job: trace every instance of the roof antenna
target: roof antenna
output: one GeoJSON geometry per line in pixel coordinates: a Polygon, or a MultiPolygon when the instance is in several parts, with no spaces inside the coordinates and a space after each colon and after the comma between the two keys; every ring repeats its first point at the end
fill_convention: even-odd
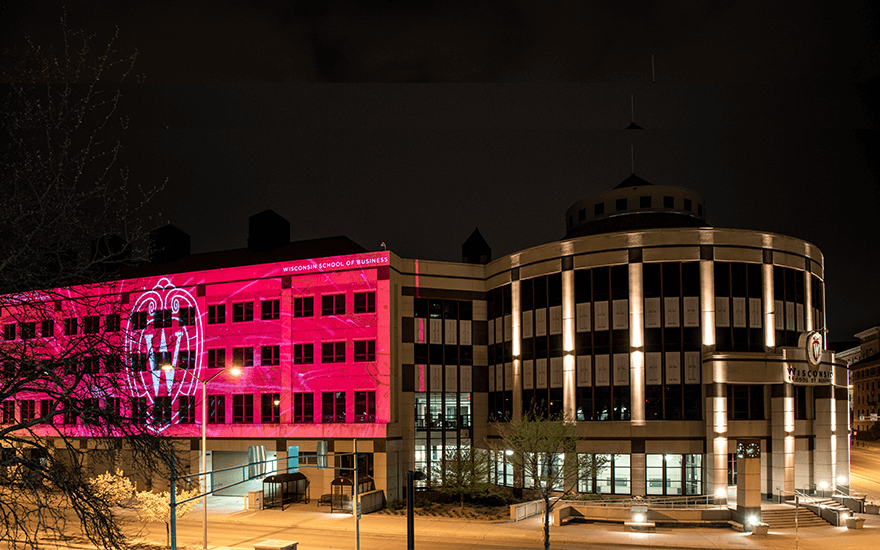
{"type": "Polygon", "coordinates": [[[633,175],[634,173],[634,147],[635,146],[631,145],[631,171],[633,175]]]}
{"type": "Polygon", "coordinates": [[[654,54],[651,55],[652,59],[652,83],[656,83],[655,64],[654,58],[654,54]]]}
{"type": "Polygon", "coordinates": [[[631,124],[626,127],[626,129],[644,129],[638,125],[634,122],[634,94],[631,94],[631,124]]]}

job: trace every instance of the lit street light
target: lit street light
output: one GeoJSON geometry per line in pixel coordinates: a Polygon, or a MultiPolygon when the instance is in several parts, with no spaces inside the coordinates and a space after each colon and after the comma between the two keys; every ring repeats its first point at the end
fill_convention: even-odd
{"type": "MultiPolygon", "coordinates": [[[[201,454],[201,472],[204,485],[202,490],[203,522],[203,550],[207,550],[207,477],[206,440],[207,416],[207,384],[228,369],[223,368],[205,380],[197,377],[190,371],[185,369],[181,372],[187,373],[202,385],[202,431],[201,454]]],[[[163,371],[175,371],[177,370],[173,365],[165,364],[161,366],[163,371]]],[[[234,367],[228,371],[233,375],[238,377],[241,373],[241,369],[234,367]]],[[[176,512],[172,509],[172,520],[176,512]]]]}

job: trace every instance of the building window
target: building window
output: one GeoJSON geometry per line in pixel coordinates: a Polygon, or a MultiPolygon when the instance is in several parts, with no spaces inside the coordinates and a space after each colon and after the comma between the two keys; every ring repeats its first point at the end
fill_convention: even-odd
{"type": "Polygon", "coordinates": [[[355,422],[360,423],[374,423],[376,418],[376,395],[375,391],[355,391],[355,422]]]}
{"type": "Polygon", "coordinates": [[[261,346],[261,365],[265,366],[276,365],[280,365],[280,346],[261,346]]]}
{"type": "Polygon", "coordinates": [[[314,297],[306,297],[302,298],[294,298],[294,317],[298,318],[305,317],[312,317],[314,314],[314,297]]]}
{"type": "Polygon", "coordinates": [[[20,410],[21,418],[22,422],[27,422],[31,421],[35,419],[35,400],[22,400],[20,403],[20,410]]]}
{"type": "Polygon", "coordinates": [[[208,395],[208,423],[223,424],[225,423],[225,395],[208,395]]]}
{"type": "Polygon", "coordinates": [[[664,208],[674,208],[674,197],[670,196],[664,196],[663,199],[663,204],[664,208]]]}
{"type": "Polygon", "coordinates": [[[593,477],[588,477],[583,475],[579,477],[579,484],[578,491],[584,493],[613,494],[631,494],[631,467],[629,454],[606,455],[599,454],[583,457],[587,460],[593,459],[596,467],[602,460],[606,461],[605,466],[592,468],[593,477]]]}
{"type": "Polygon", "coordinates": [[[193,369],[195,366],[196,352],[193,350],[185,350],[179,352],[178,356],[178,360],[177,367],[185,369],[193,369]]]}
{"type": "Polygon", "coordinates": [[[116,332],[120,330],[121,324],[121,319],[119,314],[109,314],[105,316],[105,330],[108,332],[116,332]]]}
{"type": "Polygon", "coordinates": [[[354,293],[354,313],[371,313],[375,312],[375,292],[368,292],[364,293],[354,293]]]}
{"type": "Polygon", "coordinates": [[[685,210],[690,211],[692,210],[692,203],[691,199],[687,199],[686,197],[683,201],[685,210]]]}
{"type": "Polygon", "coordinates": [[[40,416],[45,422],[52,423],[54,419],[50,417],[54,409],[51,399],[40,399],[40,416]]]}
{"type": "Polygon", "coordinates": [[[651,196],[641,196],[640,199],[640,208],[650,208],[651,206],[651,196]]]}
{"type": "Polygon", "coordinates": [[[0,408],[0,423],[5,424],[11,424],[15,421],[14,415],[15,403],[11,400],[6,400],[2,402],[2,408],[0,408]]]}
{"type": "Polygon", "coordinates": [[[86,374],[98,374],[100,369],[100,358],[97,356],[85,356],[83,359],[83,372],[86,374]]]}
{"type": "Polygon", "coordinates": [[[154,370],[161,370],[165,366],[172,366],[173,352],[168,351],[164,352],[154,352],[154,358],[155,360],[152,366],[154,370]]]}
{"type": "Polygon", "coordinates": [[[132,353],[130,360],[131,369],[136,372],[144,372],[148,370],[148,353],[132,353]]]}
{"type": "Polygon", "coordinates": [[[248,347],[246,348],[233,348],[232,353],[233,363],[233,367],[253,367],[253,348],[248,347]]]}
{"type": "Polygon", "coordinates": [[[598,203],[594,205],[594,215],[600,215],[604,214],[605,209],[604,207],[604,203],[598,203]]]}
{"type": "Polygon", "coordinates": [[[276,423],[280,422],[280,393],[263,393],[261,396],[261,423],[276,423]]]}
{"type": "MultiPolygon", "coordinates": [[[[132,422],[141,424],[146,423],[147,415],[147,401],[146,397],[140,397],[132,399],[131,404],[132,409],[131,413],[132,422]]],[[[68,410],[65,410],[65,423],[68,423],[66,419],[68,410]]]]}
{"type": "MultiPolygon", "coordinates": [[[[76,335],[78,331],[78,318],[65,318],[64,321],[64,335],[69,336],[76,335]]],[[[14,325],[12,325],[13,329],[14,331],[14,325]]],[[[14,339],[14,332],[13,337],[14,339]]]]}
{"type": "MultiPolygon", "coordinates": [[[[107,418],[109,423],[118,422],[120,415],[120,398],[116,397],[109,397],[105,399],[105,418],[107,418]]],[[[41,405],[42,408],[42,402],[41,405]]]]}
{"type": "Polygon", "coordinates": [[[147,312],[134,312],[131,314],[130,321],[131,329],[136,330],[141,330],[146,328],[147,322],[147,312]]]}
{"type": "Polygon", "coordinates": [[[728,385],[727,388],[728,403],[727,405],[731,420],[765,420],[764,393],[764,385],[728,385]]]}
{"type": "Polygon", "coordinates": [[[225,368],[226,364],[225,355],[225,349],[208,349],[208,361],[207,368],[225,368]]]}
{"type": "Polygon", "coordinates": [[[5,324],[4,327],[4,340],[9,341],[14,340],[16,336],[16,324],[5,324]]]}
{"type": "Polygon", "coordinates": [[[208,305],[208,324],[221,324],[225,323],[225,304],[218,304],[214,305],[208,305]]]}
{"type": "Polygon", "coordinates": [[[233,394],[233,413],[232,422],[237,424],[244,423],[253,423],[253,394],[233,394]]]}
{"type": "Polygon", "coordinates": [[[83,405],[82,417],[85,424],[95,425],[99,423],[101,419],[101,413],[103,412],[100,407],[99,398],[87,398],[82,401],[83,405]]]}
{"type": "Polygon", "coordinates": [[[313,357],[313,344],[309,343],[310,344],[294,344],[294,364],[312,364],[314,360],[313,357]]]}
{"type": "Polygon", "coordinates": [[[233,303],[233,322],[248,322],[253,321],[253,302],[233,303]]]}
{"type": "Polygon", "coordinates": [[[345,313],[345,294],[337,294],[339,295],[322,296],[322,316],[341,315],[345,313]]]}
{"type": "Polygon", "coordinates": [[[345,413],[345,392],[323,392],[322,397],[322,423],[342,423],[346,422],[345,413]]]}
{"type": "Polygon", "coordinates": [[[45,320],[41,322],[41,337],[54,337],[54,321],[50,320],[45,320]]]}
{"type": "Polygon", "coordinates": [[[293,423],[314,423],[314,405],[313,401],[314,395],[313,393],[293,393],[294,401],[293,423]]]}
{"type": "Polygon", "coordinates": [[[171,423],[172,413],[172,398],[168,396],[159,396],[155,398],[153,409],[153,420],[156,425],[167,425],[171,423]]]}
{"type": "Polygon", "coordinates": [[[698,495],[702,493],[701,471],[701,455],[657,454],[647,454],[646,461],[647,495],[698,495]]]}
{"type": "Polygon", "coordinates": [[[334,363],[345,362],[345,342],[333,342],[329,343],[322,343],[322,363],[334,363]]]}
{"type": "Polygon", "coordinates": [[[170,328],[172,325],[172,311],[169,309],[165,309],[163,310],[155,310],[153,317],[153,324],[154,328],[170,328]]]}
{"type": "Polygon", "coordinates": [[[106,372],[111,373],[119,372],[121,368],[121,363],[120,356],[116,354],[109,354],[104,356],[104,368],[106,372]]]}
{"type": "Polygon", "coordinates": [[[191,424],[195,423],[195,396],[180,396],[178,399],[178,423],[183,424],[191,424]]]}
{"type": "Polygon", "coordinates": [[[36,337],[36,322],[26,322],[21,324],[21,338],[25,340],[31,339],[36,337]]]}
{"type": "Polygon", "coordinates": [[[627,209],[627,198],[620,198],[615,200],[615,206],[617,211],[622,211],[627,209]]]}
{"type": "Polygon", "coordinates": [[[97,334],[100,329],[100,316],[88,316],[84,318],[84,334],[97,334]]]}
{"type": "Polygon", "coordinates": [[[280,300],[268,300],[261,302],[261,320],[274,320],[280,318],[280,300]]]}
{"type": "Polygon", "coordinates": [[[178,326],[194,326],[195,324],[196,311],[194,307],[184,307],[179,310],[178,326]]]}
{"type": "Polygon", "coordinates": [[[375,361],[375,340],[369,341],[358,341],[354,342],[354,362],[362,362],[375,361]]]}

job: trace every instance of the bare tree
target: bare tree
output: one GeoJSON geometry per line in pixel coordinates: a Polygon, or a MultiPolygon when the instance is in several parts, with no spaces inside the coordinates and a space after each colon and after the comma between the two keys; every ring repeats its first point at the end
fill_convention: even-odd
{"type": "Polygon", "coordinates": [[[492,465],[490,453],[486,450],[468,446],[455,447],[446,446],[442,460],[433,461],[430,476],[430,483],[434,489],[441,493],[449,495],[458,499],[462,510],[464,509],[464,501],[466,497],[473,497],[488,493],[494,485],[488,482],[492,465]]]}
{"type": "Polygon", "coordinates": [[[123,548],[128,545],[108,502],[88,483],[91,476],[124,463],[127,470],[169,472],[172,444],[154,430],[146,410],[122,397],[127,363],[124,353],[127,310],[112,276],[121,263],[141,259],[142,228],[136,216],[155,190],[130,189],[126,171],[118,162],[125,122],[119,115],[120,87],[103,83],[111,67],[120,80],[129,74],[135,54],[125,55],[113,49],[115,35],[104,45],[81,31],[70,31],[62,17],[63,48],[54,49],[29,42],[22,49],[3,52],[0,72],[0,226],[0,369],[0,518],[0,539],[11,547],[35,547],[48,536],[63,537],[75,529],[99,547],[123,548]]]}
{"type": "Polygon", "coordinates": [[[550,549],[550,516],[556,503],[577,491],[579,478],[592,478],[596,472],[604,468],[608,461],[601,455],[577,454],[578,438],[576,424],[560,416],[548,418],[532,411],[522,414],[522,419],[497,424],[502,440],[494,446],[496,451],[505,455],[522,481],[524,488],[537,491],[544,503],[543,536],[545,549],[550,549]]]}

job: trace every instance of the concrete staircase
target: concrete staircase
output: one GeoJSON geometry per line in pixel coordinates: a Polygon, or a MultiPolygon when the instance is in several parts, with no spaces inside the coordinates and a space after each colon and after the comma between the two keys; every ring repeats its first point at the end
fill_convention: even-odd
{"type": "Polygon", "coordinates": [[[825,526],[832,525],[802,505],[796,512],[795,506],[782,508],[775,508],[767,510],[762,510],[761,516],[763,522],[768,524],[771,529],[795,529],[795,518],[797,512],[797,528],[825,526]]]}

